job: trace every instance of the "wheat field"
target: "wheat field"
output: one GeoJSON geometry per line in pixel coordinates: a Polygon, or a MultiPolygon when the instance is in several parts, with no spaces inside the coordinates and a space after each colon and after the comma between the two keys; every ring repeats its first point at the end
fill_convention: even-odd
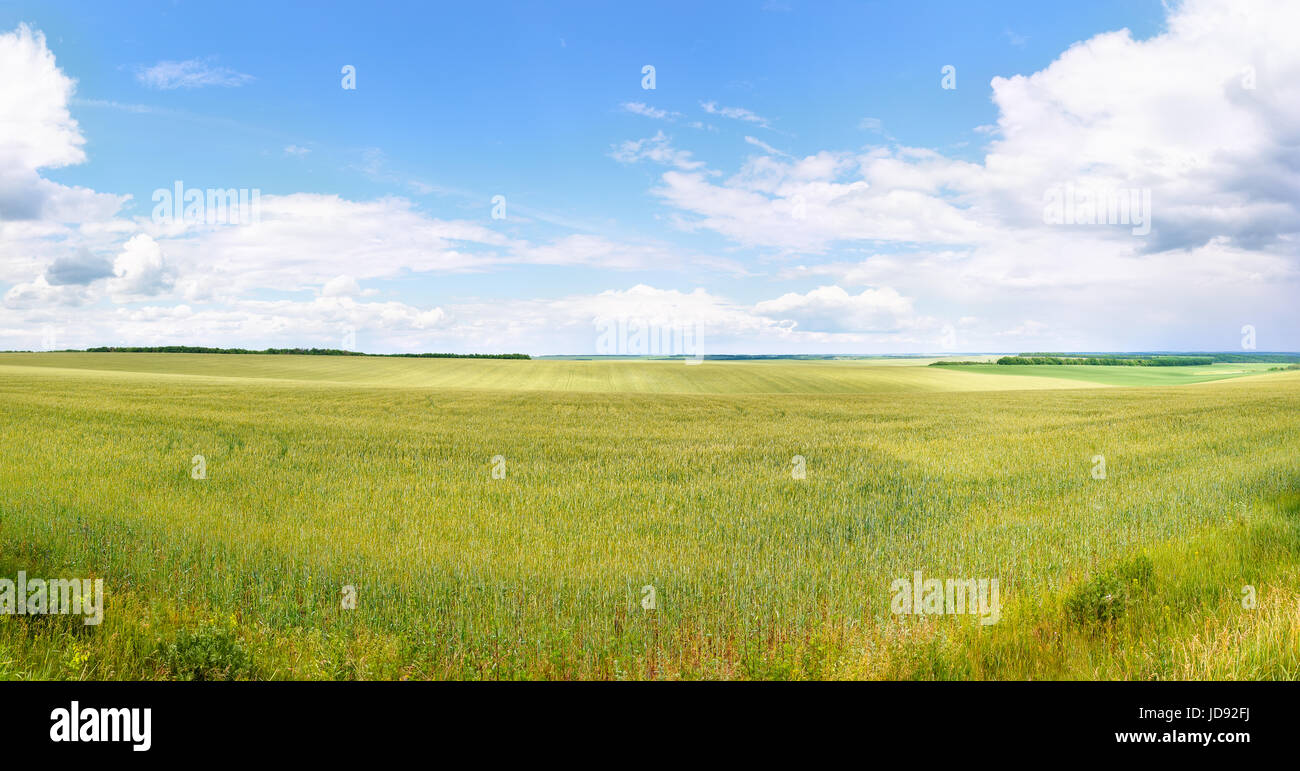
{"type": "Polygon", "coordinates": [[[329,357],[58,353],[0,355],[0,573],[104,579],[104,621],[96,627],[67,616],[0,616],[0,679],[1219,679],[1300,678],[1300,374],[1221,364],[1221,381],[1127,387],[1064,377],[960,371],[913,362],[721,362],[421,360],[329,357]],[[920,569],[927,575],[999,579],[1002,618],[990,626],[964,615],[919,616],[891,613],[891,583],[920,569]]]}

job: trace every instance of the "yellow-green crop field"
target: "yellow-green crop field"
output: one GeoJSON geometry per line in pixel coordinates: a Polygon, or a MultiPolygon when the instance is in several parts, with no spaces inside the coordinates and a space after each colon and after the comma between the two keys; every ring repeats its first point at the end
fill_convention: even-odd
{"type": "Polygon", "coordinates": [[[103,623],[94,626],[73,615],[0,615],[0,679],[742,679],[746,678],[957,679],[1295,679],[1300,670],[1300,375],[1234,363],[1197,373],[1140,372],[1154,382],[1112,383],[1085,367],[1049,367],[1066,375],[923,366],[927,361],[727,362],[396,359],[292,356],[50,353],[0,355],[0,577],[103,578],[103,623]],[[920,570],[926,577],[999,580],[1001,612],[995,624],[970,614],[892,613],[891,584],[920,570]]]}

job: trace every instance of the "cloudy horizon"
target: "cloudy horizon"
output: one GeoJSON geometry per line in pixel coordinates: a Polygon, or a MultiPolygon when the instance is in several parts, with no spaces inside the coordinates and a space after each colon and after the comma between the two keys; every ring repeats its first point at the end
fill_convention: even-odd
{"type": "Polygon", "coordinates": [[[1100,3],[1086,10],[1009,6],[994,14],[937,2],[911,9],[789,3],[568,12],[542,9],[427,11],[427,39],[381,10],[355,20],[304,22],[312,34],[290,35],[291,15],[244,4],[226,15],[185,5],[160,13],[120,13],[86,4],[81,13],[42,13],[40,6],[0,11],[0,350],[103,346],[345,347],[371,352],[597,354],[602,318],[700,329],[710,354],[869,354],[1047,351],[1232,351],[1286,351],[1300,350],[1297,237],[1300,225],[1300,4],[1187,0],[1180,3],[1100,3]],[[971,13],[996,34],[967,36],[971,13]],[[627,28],[621,40],[595,31],[627,28]]]}

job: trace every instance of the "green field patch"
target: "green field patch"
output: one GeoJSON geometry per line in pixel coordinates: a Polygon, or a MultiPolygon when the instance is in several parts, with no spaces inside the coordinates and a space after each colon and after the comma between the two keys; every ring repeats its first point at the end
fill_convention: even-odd
{"type": "Polygon", "coordinates": [[[943,370],[1019,377],[1051,378],[1105,386],[1158,386],[1194,384],[1264,374],[1277,366],[1269,363],[1217,363],[1212,365],[1154,367],[1087,365],[1022,365],[966,364],[938,368],[943,370]]]}

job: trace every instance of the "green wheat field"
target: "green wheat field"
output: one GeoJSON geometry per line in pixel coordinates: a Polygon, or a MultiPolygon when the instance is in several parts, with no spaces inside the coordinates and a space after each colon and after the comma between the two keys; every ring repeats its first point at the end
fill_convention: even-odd
{"type": "Polygon", "coordinates": [[[77,616],[0,615],[0,679],[1296,679],[1300,669],[1300,373],[1250,363],[1158,368],[1065,366],[926,367],[927,359],[819,361],[477,360],[304,356],[40,353],[0,355],[0,574],[104,579],[104,623],[89,627],[77,616]],[[969,615],[894,615],[889,585],[918,569],[928,576],[999,579],[1002,617],[990,626],[969,615]]]}

